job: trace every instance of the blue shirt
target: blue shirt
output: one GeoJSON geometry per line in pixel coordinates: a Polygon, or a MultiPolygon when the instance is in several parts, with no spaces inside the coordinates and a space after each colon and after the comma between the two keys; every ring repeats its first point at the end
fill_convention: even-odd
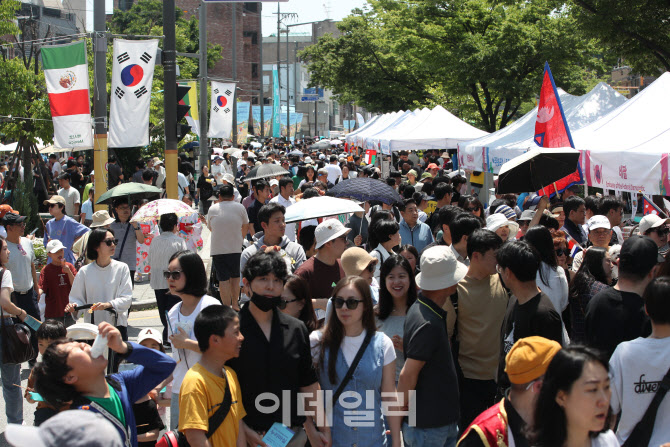
{"type": "Polygon", "coordinates": [[[400,221],[399,232],[401,236],[401,244],[410,244],[414,246],[420,254],[426,246],[434,241],[432,233],[428,225],[417,220],[417,224],[411,229],[404,219],[400,221]]]}
{"type": "MultiPolygon", "coordinates": [[[[64,216],[61,220],[51,219],[46,224],[46,228],[44,240],[45,247],[50,239],[58,239],[65,246],[64,253],[66,261],[74,264],[76,260],[71,249],[75,239],[82,236],[90,230],[89,228],[68,216],[64,216]]],[[[50,257],[47,262],[48,263],[52,262],[51,261],[50,257]]]]}
{"type": "Polygon", "coordinates": [[[93,210],[93,205],[91,201],[90,200],[86,200],[83,204],[81,210],[81,214],[85,214],[85,219],[88,220],[92,220],[93,210]]]}

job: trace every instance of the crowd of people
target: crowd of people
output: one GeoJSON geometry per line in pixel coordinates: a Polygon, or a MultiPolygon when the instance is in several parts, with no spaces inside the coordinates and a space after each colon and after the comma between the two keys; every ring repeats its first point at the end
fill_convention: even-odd
{"type": "MultiPolygon", "coordinates": [[[[92,213],[89,225],[68,216],[68,198],[57,194],[45,200],[53,219],[47,223],[46,247],[50,261],[37,278],[32,247],[23,234],[25,217],[8,210],[2,219],[8,235],[0,240],[2,312],[23,321],[29,315],[40,319],[35,297],[46,296],[46,319],[34,336],[41,360],[33,365],[25,397],[33,405],[35,390],[42,398],[35,409],[35,424],[47,428],[61,414],[83,409],[98,413],[113,426],[124,446],[154,446],[164,431],[195,446],[352,446],[638,446],[670,444],[670,401],[662,399],[648,415],[658,392],[670,388],[670,272],[668,220],[649,213],[631,232],[622,218],[628,204],[612,194],[580,197],[581,188],[573,186],[552,199],[534,194],[500,195],[483,200],[445,152],[399,153],[387,178],[373,165],[363,165],[359,156],[339,149],[293,153],[244,147],[238,160],[225,153],[199,172],[194,190],[184,173],[183,200],[192,193],[202,202],[210,238],[211,271],[209,278],[202,258],[178,236],[179,221],[175,213],[162,214],[147,257],[163,330],[143,329],[135,342],[128,341],[128,320],[136,266],[134,253],[127,259],[118,252],[143,242],[144,234],[131,221],[133,203],[114,202],[111,212],[92,213]],[[393,188],[402,201],[372,200],[360,203],[362,212],[285,224],[286,210],[303,200],[317,200],[336,185],[354,178],[372,178],[393,188]],[[92,356],[90,345],[65,338],[84,304],[93,304],[83,320],[95,323],[114,354],[114,373],[106,376],[107,358],[92,356]],[[289,174],[246,181],[250,168],[269,163],[281,165],[289,174]]],[[[9,423],[23,422],[20,365],[2,363],[3,394],[9,423]]],[[[38,429],[13,427],[7,439],[24,440],[38,429]]],[[[137,163],[137,179],[157,181],[145,166],[137,163]]]]}

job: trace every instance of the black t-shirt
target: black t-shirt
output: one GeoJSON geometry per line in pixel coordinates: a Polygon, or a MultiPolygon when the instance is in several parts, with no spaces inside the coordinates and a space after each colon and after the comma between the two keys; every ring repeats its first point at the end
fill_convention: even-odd
{"type": "Polygon", "coordinates": [[[587,344],[606,353],[608,359],[611,356],[619,343],[641,337],[645,337],[651,334],[651,323],[645,312],[643,298],[633,292],[624,292],[611,287],[593,296],[587,305],[585,320],[585,335],[587,344]]]}
{"type": "Polygon", "coordinates": [[[403,342],[403,350],[407,359],[413,359],[426,362],[419,374],[416,386],[416,427],[421,428],[436,428],[456,423],[459,419],[459,393],[457,376],[446,326],[446,312],[431,300],[420,294],[418,300],[409,308],[404,325],[403,342]]]}
{"type": "Polygon", "coordinates": [[[108,163],[108,186],[110,189],[118,185],[120,181],[120,177],[122,174],[122,168],[115,163],[108,163]]]}
{"type": "Polygon", "coordinates": [[[263,231],[260,221],[258,219],[258,213],[260,209],[264,204],[256,199],[252,205],[247,209],[247,211],[249,222],[253,224],[254,228],[254,232],[257,233],[263,231]]]}
{"type": "Polygon", "coordinates": [[[253,429],[259,431],[267,431],[274,422],[282,422],[282,412],[285,408],[281,402],[276,411],[268,413],[259,411],[263,408],[267,409],[275,401],[263,400],[260,409],[255,404],[257,396],[263,393],[271,393],[283,403],[283,389],[290,392],[290,402],[291,426],[302,425],[306,417],[298,415],[297,394],[301,388],[314,384],[318,379],[312,361],[308,331],[304,323],[277,310],[273,311],[270,339],[267,339],[249,309],[250,304],[245,304],[239,313],[240,329],[244,337],[239,357],[229,360],[226,364],[234,369],[239,379],[242,397],[247,414],[243,421],[253,429]]]}
{"type": "MultiPolygon", "coordinates": [[[[133,412],[135,416],[137,427],[137,434],[140,435],[156,429],[163,430],[165,426],[161,418],[154,400],[150,399],[148,401],[133,404],[133,412]]],[[[152,442],[138,443],[138,446],[153,445],[157,442],[152,440],[152,442]]]]}
{"type": "Polygon", "coordinates": [[[198,179],[197,186],[200,190],[200,200],[206,200],[210,198],[213,194],[213,184],[214,178],[211,174],[207,177],[203,176],[205,175],[200,175],[198,179]],[[207,182],[207,179],[212,180],[209,182],[207,182]]]}
{"type": "Polygon", "coordinates": [[[503,322],[501,334],[501,344],[498,377],[498,387],[506,387],[509,382],[505,371],[505,357],[517,340],[531,336],[539,336],[562,343],[562,319],[547,296],[543,293],[539,293],[524,304],[518,304],[517,298],[513,295],[509,301],[503,322]]]}

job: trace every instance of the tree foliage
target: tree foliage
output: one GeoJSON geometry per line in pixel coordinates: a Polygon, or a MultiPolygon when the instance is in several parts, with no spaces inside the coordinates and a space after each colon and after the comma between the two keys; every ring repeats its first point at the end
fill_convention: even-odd
{"type": "Polygon", "coordinates": [[[465,117],[471,117],[485,130],[494,131],[508,124],[523,103],[531,100],[540,88],[544,62],[548,61],[560,86],[576,94],[583,93],[590,77],[598,76],[605,68],[599,49],[591,39],[586,38],[578,32],[575,19],[554,0],[501,1],[489,0],[369,0],[370,9],[356,10],[339,25],[341,37],[325,36],[302,52],[302,56],[309,61],[313,84],[330,88],[346,101],[354,101],[374,112],[387,112],[416,106],[441,104],[465,117]]]}
{"type": "Polygon", "coordinates": [[[574,15],[580,28],[588,35],[601,41],[612,53],[624,58],[627,64],[631,65],[636,72],[644,74],[656,74],[660,68],[666,71],[670,70],[670,3],[666,0],[649,0],[642,2],[636,2],[617,0],[572,0],[574,15]]]}

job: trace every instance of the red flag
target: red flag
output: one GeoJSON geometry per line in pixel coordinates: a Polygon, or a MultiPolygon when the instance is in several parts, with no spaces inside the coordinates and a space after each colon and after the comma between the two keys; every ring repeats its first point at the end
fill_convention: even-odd
{"type": "MultiPolygon", "coordinates": [[[[572,139],[559,96],[548,63],[545,63],[545,69],[538,107],[538,112],[536,120],[534,140],[538,146],[546,148],[574,147],[572,139]]],[[[579,164],[574,173],[538,191],[538,195],[545,195],[552,196],[563,191],[574,184],[583,183],[583,178],[579,164]]]]}
{"type": "Polygon", "coordinates": [[[654,214],[660,216],[664,216],[665,214],[650,198],[643,194],[643,215],[654,214]]]}

